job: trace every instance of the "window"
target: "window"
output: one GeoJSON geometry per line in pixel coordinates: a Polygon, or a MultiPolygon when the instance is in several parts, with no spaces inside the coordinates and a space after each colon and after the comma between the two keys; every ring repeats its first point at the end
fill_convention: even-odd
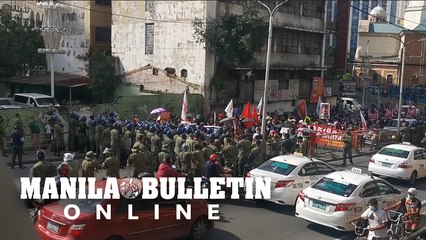
{"type": "Polygon", "coordinates": [[[280,79],[278,83],[279,84],[278,86],[278,90],[288,90],[289,88],[289,79],[280,79]]]}
{"type": "Polygon", "coordinates": [[[378,195],[376,187],[376,183],[374,182],[370,182],[366,184],[365,183],[363,190],[360,195],[360,196],[364,198],[371,197],[378,195]]]}
{"type": "Polygon", "coordinates": [[[261,170],[262,170],[279,174],[283,175],[287,175],[291,173],[296,167],[296,166],[282,162],[281,162],[269,160],[263,164],[258,168],[261,170]]]}
{"type": "Polygon", "coordinates": [[[414,160],[423,160],[424,158],[424,151],[422,150],[416,150],[414,153],[414,160]]]}
{"type": "Polygon", "coordinates": [[[148,55],[153,55],[154,53],[154,24],[152,23],[146,23],[145,26],[145,54],[148,55]]]}
{"type": "Polygon", "coordinates": [[[145,0],[145,11],[148,12],[155,12],[155,1],[153,0],[145,0]]]}
{"type": "Polygon", "coordinates": [[[329,166],[325,164],[320,162],[316,162],[315,164],[316,166],[317,174],[320,175],[324,175],[330,173],[334,171],[334,169],[329,166]]]}
{"type": "Polygon", "coordinates": [[[17,95],[15,95],[14,100],[16,103],[26,103],[24,104],[28,103],[28,97],[17,95]]]}
{"type": "Polygon", "coordinates": [[[317,174],[315,166],[313,163],[309,163],[305,165],[300,171],[299,175],[304,176],[310,176],[315,175],[317,174]]]}
{"type": "Polygon", "coordinates": [[[95,30],[95,42],[104,43],[111,43],[111,28],[103,27],[96,27],[95,30]]]}
{"type": "Polygon", "coordinates": [[[312,54],[319,55],[321,52],[321,42],[322,38],[320,34],[306,32],[300,34],[300,38],[301,52],[299,53],[306,54],[312,54]]]}
{"type": "Polygon", "coordinates": [[[154,206],[153,200],[145,199],[140,198],[142,197],[138,197],[134,199],[128,199],[123,197],[118,201],[120,201],[117,208],[117,212],[121,214],[127,214],[128,212],[128,205],[131,204],[133,208],[133,212],[137,212],[145,210],[153,210],[153,206],[154,206]]]}
{"type": "Polygon", "coordinates": [[[315,189],[333,194],[346,197],[349,197],[352,193],[357,187],[358,186],[350,183],[342,183],[338,182],[333,179],[325,177],[323,177],[323,178],[313,185],[312,188],[315,189]]]}
{"type": "Polygon", "coordinates": [[[394,189],[394,188],[383,182],[377,182],[378,194],[380,195],[393,194],[395,192],[394,189]]]}
{"type": "Polygon", "coordinates": [[[402,150],[400,149],[389,148],[385,148],[381,150],[376,154],[379,154],[389,156],[395,157],[402,158],[406,159],[408,157],[409,153],[409,151],[402,150]]]}
{"type": "Polygon", "coordinates": [[[274,47],[273,51],[275,52],[282,53],[298,53],[299,32],[283,29],[276,29],[274,33],[275,37],[274,38],[274,47]]]}
{"type": "Polygon", "coordinates": [[[110,7],[111,3],[111,0],[95,0],[95,4],[102,5],[109,5],[110,7]]]}

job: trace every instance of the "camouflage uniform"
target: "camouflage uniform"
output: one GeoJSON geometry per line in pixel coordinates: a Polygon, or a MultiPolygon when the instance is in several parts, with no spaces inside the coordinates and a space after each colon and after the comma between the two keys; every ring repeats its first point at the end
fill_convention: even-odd
{"type": "Polygon", "coordinates": [[[95,146],[96,150],[95,153],[99,155],[100,155],[101,149],[101,137],[104,130],[105,129],[103,125],[102,124],[98,124],[95,128],[95,146]]]}
{"type": "MultiPolygon", "coordinates": [[[[101,143],[100,148],[102,154],[102,152],[103,150],[110,145],[111,141],[111,135],[110,137],[111,127],[109,127],[104,129],[101,135],[100,142],[101,143]]],[[[102,155],[101,153],[101,159],[105,159],[103,157],[103,153],[102,155]]]]}
{"type": "Polygon", "coordinates": [[[88,127],[85,121],[81,121],[79,125],[78,136],[78,140],[80,153],[84,153],[86,151],[87,145],[87,134],[86,132],[88,127]]]}
{"type": "Polygon", "coordinates": [[[86,155],[85,159],[82,163],[82,177],[87,177],[85,178],[91,177],[95,177],[95,172],[96,172],[100,169],[102,169],[102,165],[99,163],[95,161],[95,153],[92,151],[90,151],[86,153],[86,155]]]}
{"type": "Polygon", "coordinates": [[[69,131],[68,140],[69,150],[72,151],[76,151],[77,149],[77,145],[76,147],[77,142],[77,138],[76,138],[78,131],[78,123],[76,119],[74,118],[70,118],[69,127],[69,131]]]}
{"type": "Polygon", "coordinates": [[[161,147],[161,136],[160,138],[159,134],[155,134],[157,135],[153,135],[150,140],[151,144],[151,152],[153,155],[154,159],[153,159],[156,164],[155,169],[157,169],[159,164],[158,154],[159,154],[161,147]]]}
{"type": "Polygon", "coordinates": [[[120,170],[119,161],[113,156],[112,155],[112,151],[108,153],[106,153],[106,157],[107,157],[103,163],[102,166],[103,169],[106,169],[106,177],[114,177],[119,178],[119,168],[120,170]]]}
{"type": "Polygon", "coordinates": [[[79,177],[79,172],[81,165],[77,160],[70,160],[72,161],[67,161],[61,164],[65,164],[67,165],[71,168],[69,173],[69,177],[79,177]]]}
{"type": "Polygon", "coordinates": [[[128,165],[134,167],[133,173],[133,177],[136,177],[141,173],[146,171],[146,165],[144,161],[142,159],[139,151],[140,151],[139,145],[135,145],[131,150],[132,152],[129,157],[128,161],[128,165]]]}
{"type": "Polygon", "coordinates": [[[120,134],[119,130],[115,127],[111,130],[110,135],[110,145],[112,149],[113,153],[113,155],[116,157],[114,158],[120,159],[121,141],[120,134]]]}
{"type": "Polygon", "coordinates": [[[8,157],[7,153],[6,155],[5,152],[5,143],[4,138],[5,140],[6,132],[4,126],[4,121],[5,117],[4,115],[0,115],[0,149],[4,157],[8,157]]]}
{"type": "Polygon", "coordinates": [[[62,147],[63,133],[63,129],[60,123],[56,122],[54,125],[54,139],[53,137],[54,143],[54,155],[57,156],[61,156],[60,152],[62,147]]]}
{"type": "MultiPolygon", "coordinates": [[[[226,167],[234,170],[235,173],[235,167],[237,166],[238,154],[238,150],[236,146],[235,146],[233,142],[229,142],[227,146],[222,150],[223,155],[224,153],[225,161],[225,165],[226,167]]],[[[233,141],[232,139],[231,141],[233,141]]]]}
{"type": "Polygon", "coordinates": [[[264,160],[262,154],[262,150],[260,144],[256,144],[256,146],[252,149],[250,153],[253,157],[253,168],[257,168],[258,167],[262,164],[263,164],[264,160]]]}
{"type": "Polygon", "coordinates": [[[158,153],[158,165],[162,163],[164,157],[168,155],[170,155],[169,148],[169,146],[165,144],[165,145],[162,146],[162,149],[160,153],[158,153]]]}
{"type": "Polygon", "coordinates": [[[244,166],[247,162],[247,159],[249,154],[251,150],[251,141],[247,139],[243,139],[239,141],[237,145],[238,153],[238,173],[241,177],[243,173],[244,166]]]}
{"type": "Polygon", "coordinates": [[[48,177],[54,177],[56,174],[56,170],[52,163],[44,159],[43,160],[39,160],[30,170],[32,177],[40,177],[41,179],[40,185],[42,189],[44,186],[45,179],[48,177]]]}
{"type": "Polygon", "coordinates": [[[92,119],[89,123],[88,127],[87,132],[89,143],[89,149],[90,151],[94,151],[96,153],[95,135],[95,126],[92,119]]]}
{"type": "Polygon", "coordinates": [[[199,149],[201,147],[195,147],[200,145],[197,145],[193,147],[195,150],[191,152],[191,171],[190,176],[195,177],[201,177],[202,175],[203,165],[204,167],[205,161],[203,156],[203,152],[199,149]]]}

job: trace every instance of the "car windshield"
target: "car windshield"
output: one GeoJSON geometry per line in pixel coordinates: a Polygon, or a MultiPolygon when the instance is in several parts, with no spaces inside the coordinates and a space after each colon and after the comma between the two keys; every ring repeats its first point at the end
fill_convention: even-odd
{"type": "Polygon", "coordinates": [[[66,206],[70,204],[74,204],[79,207],[81,211],[87,213],[91,213],[95,212],[96,208],[96,205],[101,204],[105,200],[101,199],[66,199],[64,200],[60,200],[60,203],[62,206],[66,206]]]}
{"type": "Polygon", "coordinates": [[[55,105],[55,101],[51,98],[37,98],[37,101],[38,105],[51,105],[49,104],[55,105]]]}
{"type": "Polygon", "coordinates": [[[384,148],[378,152],[378,154],[390,156],[401,158],[407,158],[409,154],[409,151],[399,149],[391,148],[384,148]]]}
{"type": "Polygon", "coordinates": [[[293,165],[287,163],[270,160],[269,160],[257,168],[266,171],[275,173],[283,175],[289,175],[296,167],[297,166],[293,165]]]}
{"type": "Polygon", "coordinates": [[[357,187],[358,186],[350,183],[343,183],[337,182],[333,179],[325,177],[312,186],[313,189],[317,189],[326,192],[338,195],[340,196],[349,197],[352,193],[357,187]]]}
{"type": "Polygon", "coordinates": [[[0,99],[0,105],[12,105],[12,104],[11,100],[5,99],[0,99]]]}

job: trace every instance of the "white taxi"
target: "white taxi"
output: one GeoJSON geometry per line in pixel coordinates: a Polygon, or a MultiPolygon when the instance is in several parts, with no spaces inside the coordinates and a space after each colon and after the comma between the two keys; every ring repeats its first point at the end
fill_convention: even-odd
{"type": "Polygon", "coordinates": [[[419,178],[426,177],[426,150],[422,148],[413,145],[405,144],[392,144],[387,146],[380,150],[377,154],[373,155],[369,162],[368,169],[372,174],[378,175],[401,179],[408,180],[410,184],[414,185],[418,177],[419,178]]]}
{"type": "Polygon", "coordinates": [[[294,155],[281,155],[268,160],[260,166],[247,173],[246,177],[271,177],[271,198],[266,200],[285,205],[294,205],[298,195],[303,189],[312,185],[323,176],[331,172],[336,171],[329,165],[322,161],[294,155]]]}
{"type": "Polygon", "coordinates": [[[325,176],[313,185],[303,190],[299,195],[296,204],[295,215],[308,221],[322,225],[342,231],[351,231],[354,229],[353,225],[345,223],[346,220],[360,215],[368,208],[367,203],[372,198],[376,198],[379,203],[379,207],[385,207],[390,206],[404,197],[400,190],[396,189],[383,179],[373,177],[360,173],[361,169],[356,169],[360,172],[347,171],[339,171],[333,172],[325,176]]]}

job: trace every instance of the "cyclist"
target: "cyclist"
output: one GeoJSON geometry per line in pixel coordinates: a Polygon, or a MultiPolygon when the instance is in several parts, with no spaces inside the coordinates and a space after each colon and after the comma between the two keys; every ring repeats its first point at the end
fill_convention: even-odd
{"type": "Polygon", "coordinates": [[[415,197],[417,194],[417,190],[414,188],[409,188],[407,192],[407,196],[399,201],[393,205],[383,209],[386,211],[395,209],[399,209],[399,211],[403,213],[405,218],[406,218],[405,225],[405,230],[410,234],[416,231],[419,225],[420,221],[420,217],[421,201],[415,197]]]}
{"type": "Polygon", "coordinates": [[[359,216],[353,219],[347,220],[346,223],[349,224],[363,220],[368,220],[368,240],[388,240],[387,228],[387,224],[388,218],[386,212],[378,207],[377,199],[373,198],[368,201],[368,209],[363,213],[359,216]]]}

